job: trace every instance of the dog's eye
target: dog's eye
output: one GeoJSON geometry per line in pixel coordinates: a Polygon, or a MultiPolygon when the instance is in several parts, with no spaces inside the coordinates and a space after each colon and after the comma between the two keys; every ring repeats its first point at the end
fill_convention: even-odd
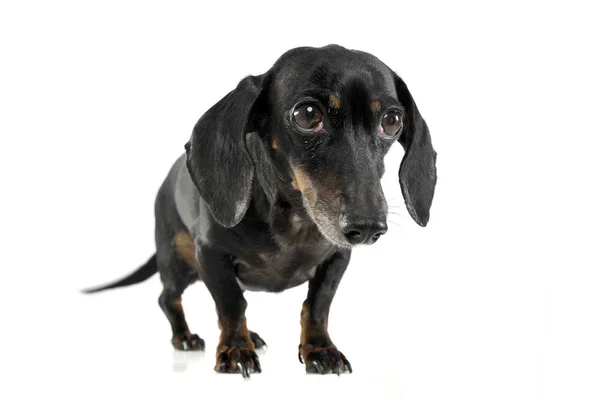
{"type": "Polygon", "coordinates": [[[385,114],[382,120],[380,131],[381,135],[387,138],[391,138],[395,137],[397,133],[401,130],[403,125],[401,112],[396,111],[392,111],[385,114]]]}
{"type": "Polygon", "coordinates": [[[323,115],[319,107],[313,104],[304,104],[297,107],[293,112],[293,117],[295,122],[301,130],[307,131],[318,132],[323,130],[323,115]]]}

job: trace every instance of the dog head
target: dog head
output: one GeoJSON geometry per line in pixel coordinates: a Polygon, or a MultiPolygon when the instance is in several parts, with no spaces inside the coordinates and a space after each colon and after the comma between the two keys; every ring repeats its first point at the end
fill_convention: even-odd
{"type": "Polygon", "coordinates": [[[403,80],[379,59],[367,53],[332,45],[320,48],[303,47],[288,51],[279,58],[268,72],[259,76],[248,76],[200,118],[186,147],[188,168],[195,184],[217,222],[227,227],[235,226],[244,216],[250,202],[253,183],[257,179],[270,197],[275,197],[282,181],[300,192],[304,208],[325,237],[339,246],[374,243],[386,230],[387,205],[380,182],[384,172],[384,158],[393,143],[399,141],[405,151],[399,170],[399,180],[406,206],[413,220],[422,227],[427,225],[436,182],[436,158],[428,128],[403,80]],[[283,173],[284,177],[277,183],[272,182],[283,173]]]}

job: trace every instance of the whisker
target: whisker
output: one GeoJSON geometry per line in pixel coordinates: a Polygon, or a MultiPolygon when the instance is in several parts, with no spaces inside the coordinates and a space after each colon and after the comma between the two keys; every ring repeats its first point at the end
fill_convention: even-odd
{"type": "Polygon", "coordinates": [[[388,215],[392,215],[404,217],[405,215],[406,214],[392,211],[388,211],[388,215]]]}
{"type": "Polygon", "coordinates": [[[397,222],[393,220],[389,219],[388,218],[388,222],[393,224],[401,228],[402,226],[397,222]]]}

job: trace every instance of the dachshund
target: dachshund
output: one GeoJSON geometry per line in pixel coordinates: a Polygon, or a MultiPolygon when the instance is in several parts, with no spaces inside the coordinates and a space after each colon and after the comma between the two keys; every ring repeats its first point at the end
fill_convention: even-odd
{"type": "Polygon", "coordinates": [[[247,327],[245,291],[281,292],[308,282],[308,293],[301,310],[301,330],[298,356],[308,373],[333,374],[352,372],[351,364],[334,344],[328,333],[328,314],[337,288],[349,263],[353,246],[374,244],[387,230],[387,204],[381,185],[385,156],[394,142],[399,142],[404,150],[398,176],[404,201],[411,218],[422,227],[427,226],[437,180],[436,159],[428,127],[403,80],[374,55],[332,44],[322,47],[300,47],[284,52],[264,75],[243,77],[236,87],[205,112],[196,123],[180,157],[175,161],[158,191],[155,202],[155,254],[141,267],[119,281],[83,291],[89,293],[140,283],[158,271],[163,287],[158,302],[172,328],[172,345],[177,350],[204,350],[206,344],[199,336],[190,332],[184,314],[181,297],[186,287],[198,280],[204,282],[215,302],[220,335],[216,351],[215,372],[240,373],[246,378],[262,371],[256,349],[263,347],[266,341],[247,327]]]}

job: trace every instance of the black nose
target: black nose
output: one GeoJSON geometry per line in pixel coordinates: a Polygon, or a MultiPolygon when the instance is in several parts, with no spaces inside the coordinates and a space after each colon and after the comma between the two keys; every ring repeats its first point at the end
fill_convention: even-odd
{"type": "Polygon", "coordinates": [[[353,245],[362,244],[367,244],[367,245],[375,243],[381,236],[387,232],[387,225],[384,217],[382,216],[372,219],[353,218],[343,214],[340,219],[340,226],[342,231],[349,243],[353,245]]]}

